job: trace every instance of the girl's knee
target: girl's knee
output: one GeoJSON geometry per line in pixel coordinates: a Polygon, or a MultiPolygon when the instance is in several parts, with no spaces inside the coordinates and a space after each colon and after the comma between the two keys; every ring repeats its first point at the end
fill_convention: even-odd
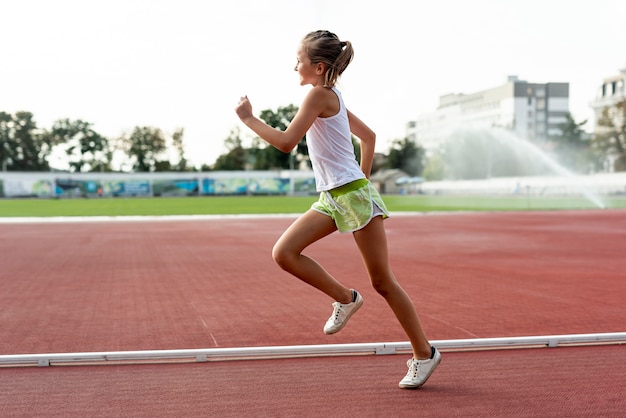
{"type": "Polygon", "coordinates": [[[285,270],[287,270],[293,258],[293,256],[290,251],[277,243],[274,246],[272,250],[272,257],[275,263],[280,267],[285,270]]]}
{"type": "Polygon", "coordinates": [[[393,279],[384,278],[386,279],[372,279],[371,282],[373,288],[377,293],[386,298],[388,295],[394,291],[395,283],[393,279]]]}
{"type": "Polygon", "coordinates": [[[381,280],[372,280],[372,286],[377,293],[383,297],[386,297],[389,293],[391,289],[389,288],[389,284],[387,281],[381,280]]]}

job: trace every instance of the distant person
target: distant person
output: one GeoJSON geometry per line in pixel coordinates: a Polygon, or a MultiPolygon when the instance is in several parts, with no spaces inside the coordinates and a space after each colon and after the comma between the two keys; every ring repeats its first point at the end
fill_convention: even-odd
{"type": "Polygon", "coordinates": [[[324,326],[324,332],[329,335],[340,331],[363,303],[363,298],[357,291],[344,286],[315,261],[301,252],[310,245],[337,230],[343,233],[352,232],[366,267],[373,287],[388,303],[410,340],[414,357],[407,362],[409,371],[399,384],[400,388],[417,388],[424,384],[441,361],[441,355],[427,340],[412,301],[396,280],[390,267],[386,237],[383,221],[389,214],[380,195],[369,180],[375,148],[375,134],[367,125],[346,109],[341,95],[335,84],[353,58],[352,43],[340,41],[336,35],[328,31],[316,31],[305,35],[297,52],[297,63],[295,68],[300,78],[300,86],[312,85],[294,118],[285,131],[272,128],[253,115],[252,106],[247,96],[241,97],[235,111],[244,124],[275,148],[286,153],[291,151],[305,134],[310,158],[313,168],[319,199],[284,232],[273,247],[273,259],[281,268],[334,299],[332,314],[324,326]],[[356,160],[351,139],[351,133],[360,139],[361,157],[360,167],[356,160]]]}

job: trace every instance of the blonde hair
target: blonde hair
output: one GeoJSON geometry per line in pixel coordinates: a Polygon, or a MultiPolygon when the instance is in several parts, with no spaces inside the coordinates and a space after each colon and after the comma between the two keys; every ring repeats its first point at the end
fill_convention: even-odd
{"type": "Polygon", "coordinates": [[[302,41],[302,47],[313,64],[322,63],[326,65],[325,79],[324,83],[326,87],[333,87],[336,83],[339,77],[344,71],[353,59],[354,53],[352,45],[349,41],[340,41],[338,37],[334,33],[324,30],[318,30],[307,34],[302,41]]]}

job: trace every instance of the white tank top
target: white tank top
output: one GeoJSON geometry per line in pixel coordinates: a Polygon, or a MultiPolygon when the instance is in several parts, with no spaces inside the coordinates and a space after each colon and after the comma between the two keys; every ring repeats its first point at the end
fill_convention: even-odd
{"type": "Polygon", "coordinates": [[[339,100],[340,108],[338,113],[327,118],[317,117],[307,133],[306,140],[309,156],[311,161],[318,192],[326,191],[365,177],[356,159],[352,142],[347,112],[340,92],[333,86],[332,91],[336,94],[339,100]]]}

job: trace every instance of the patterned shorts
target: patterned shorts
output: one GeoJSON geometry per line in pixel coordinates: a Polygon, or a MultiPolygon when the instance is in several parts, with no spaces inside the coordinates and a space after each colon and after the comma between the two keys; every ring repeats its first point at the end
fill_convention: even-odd
{"type": "Polygon", "coordinates": [[[320,194],[319,200],[312,204],[311,209],[319,212],[331,217],[334,221],[339,231],[343,233],[353,232],[363,228],[376,216],[389,217],[389,213],[380,195],[374,186],[366,179],[360,179],[352,182],[338,188],[322,192],[320,194]]]}

